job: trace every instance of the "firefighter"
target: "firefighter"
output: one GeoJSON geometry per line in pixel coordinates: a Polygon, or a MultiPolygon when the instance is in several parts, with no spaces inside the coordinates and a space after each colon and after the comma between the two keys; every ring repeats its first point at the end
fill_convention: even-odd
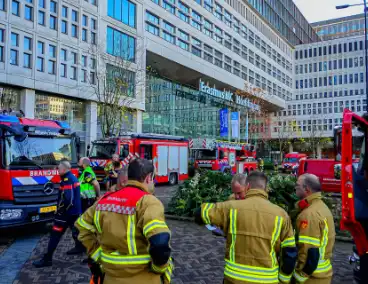
{"type": "MultiPolygon", "coordinates": [[[[128,284],[132,283],[139,284],[161,284],[162,278],[166,284],[170,282],[173,269],[170,242],[170,231],[165,221],[163,204],[152,194],[154,187],[154,167],[151,161],[143,159],[135,159],[128,165],[128,181],[126,186],[114,192],[107,193],[77,220],[76,225],[80,231],[79,240],[84,244],[88,251],[89,261],[93,275],[100,274],[99,264],[101,264],[105,273],[104,284],[128,284]]],[[[123,170],[119,176],[119,184],[123,183],[120,178],[124,178],[123,170]]]]}
{"type": "Polygon", "coordinates": [[[58,167],[58,170],[61,178],[57,210],[49,241],[46,254],[39,260],[33,262],[33,265],[38,268],[52,265],[52,256],[62,236],[68,227],[70,227],[72,231],[72,235],[75,242],[75,248],[67,252],[67,255],[74,251],[78,251],[82,252],[85,251],[84,246],[77,240],[78,232],[73,225],[81,213],[80,187],[78,179],[73,174],[70,170],[72,165],[67,161],[61,161],[58,167]]]}
{"type": "Polygon", "coordinates": [[[120,164],[119,169],[122,167],[119,156],[118,154],[113,154],[112,156],[112,160],[108,162],[104,169],[106,177],[106,190],[109,191],[111,186],[112,186],[112,181],[111,179],[113,178],[114,174],[113,172],[115,167],[114,164],[118,162],[120,164]]]}
{"type": "MultiPolygon", "coordinates": [[[[232,191],[233,193],[229,196],[228,200],[241,200],[245,199],[245,197],[247,190],[246,185],[247,187],[246,180],[247,176],[243,174],[237,174],[233,176],[231,184],[232,191]]],[[[213,228],[212,233],[213,234],[217,236],[220,236],[224,237],[224,233],[221,229],[217,228],[213,228]]]]}
{"type": "Polygon", "coordinates": [[[287,213],[281,208],[271,203],[266,192],[267,178],[264,173],[257,171],[253,171],[248,176],[246,182],[247,193],[244,200],[232,200],[215,204],[207,203],[202,205],[200,210],[196,211],[195,218],[197,223],[213,224],[220,227],[225,232],[227,241],[226,246],[224,278],[224,283],[289,283],[294,269],[297,256],[297,252],[295,242],[291,221],[287,213]]]}
{"type": "Polygon", "coordinates": [[[300,200],[298,206],[300,212],[297,218],[296,225],[298,256],[297,264],[293,276],[296,283],[313,284],[327,284],[331,283],[333,271],[332,269],[331,260],[335,238],[335,227],[333,217],[331,212],[322,199],[320,182],[317,176],[310,174],[304,174],[298,178],[296,185],[296,194],[300,200]]]}
{"type": "Polygon", "coordinates": [[[242,200],[245,198],[246,190],[246,180],[247,176],[243,174],[235,174],[232,179],[231,185],[232,191],[233,193],[229,196],[228,200],[242,200]]]}
{"type": "Polygon", "coordinates": [[[259,158],[258,163],[258,165],[259,171],[263,172],[264,168],[264,162],[262,158],[259,158]]]}
{"type": "Polygon", "coordinates": [[[79,161],[78,165],[82,168],[82,172],[79,178],[81,195],[82,212],[86,211],[96,200],[100,194],[100,187],[95,174],[93,170],[90,165],[90,159],[86,157],[82,157],[79,161]]]}

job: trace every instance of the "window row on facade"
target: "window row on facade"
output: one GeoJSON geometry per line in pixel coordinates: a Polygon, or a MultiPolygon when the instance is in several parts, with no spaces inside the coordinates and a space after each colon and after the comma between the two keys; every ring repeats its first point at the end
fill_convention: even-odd
{"type": "MultiPolygon", "coordinates": [[[[197,11],[193,9],[189,6],[178,0],[161,0],[161,7],[166,10],[175,15],[183,21],[235,52],[239,54],[241,46],[240,42],[234,37],[231,34],[227,33],[217,26],[211,21],[203,16],[197,11]]],[[[292,70],[292,63],[264,41],[244,24],[237,19],[228,11],[215,1],[215,9],[212,5],[208,6],[207,0],[203,2],[203,7],[208,10],[211,8],[210,11],[216,18],[222,21],[234,31],[240,38],[248,43],[249,42],[278,64],[288,71],[292,70]]],[[[159,5],[159,0],[154,0],[152,1],[159,5]]]]}
{"type": "Polygon", "coordinates": [[[315,47],[311,47],[306,49],[300,50],[296,50],[295,53],[295,58],[296,60],[300,59],[304,59],[317,57],[330,55],[339,54],[358,51],[364,49],[364,44],[363,40],[358,40],[360,41],[355,41],[343,43],[337,43],[332,45],[315,47]]]}
{"type": "Polygon", "coordinates": [[[361,55],[361,57],[356,57],[340,59],[310,63],[305,64],[295,65],[295,73],[296,75],[300,74],[304,74],[318,72],[335,70],[342,69],[361,67],[365,66],[364,65],[364,59],[361,55]]]}
{"type": "MultiPolygon", "coordinates": [[[[271,94],[287,99],[291,98],[291,93],[278,85],[272,82],[250,69],[243,65],[242,65],[237,61],[219,51],[207,44],[190,35],[186,32],[161,19],[147,11],[146,16],[147,20],[146,25],[146,31],[158,36],[171,43],[197,56],[202,58],[218,67],[222,68],[229,72],[238,76],[254,85],[261,88],[271,94]]],[[[255,55],[253,51],[249,50],[249,55],[247,47],[242,53],[248,62],[272,76],[283,84],[291,86],[291,82],[287,81],[284,74],[265,60],[257,55],[255,55]]]]}
{"type": "MultiPolygon", "coordinates": [[[[97,44],[97,21],[96,17],[89,14],[74,7],[70,6],[65,3],[61,5],[57,2],[52,0],[48,1],[44,0],[39,0],[38,5],[31,0],[25,0],[25,2],[20,2],[16,0],[12,0],[11,5],[11,11],[12,15],[23,18],[27,21],[33,22],[35,21],[40,26],[47,27],[52,30],[59,31],[63,34],[68,35],[73,38],[79,39],[84,42],[93,44],[97,44]]],[[[0,10],[2,8],[0,4],[0,10]]]]}
{"type": "Polygon", "coordinates": [[[341,75],[325,76],[317,78],[312,78],[306,79],[296,80],[296,86],[295,84],[296,89],[301,89],[322,87],[333,86],[351,84],[361,83],[365,82],[365,77],[363,72],[359,72],[361,73],[353,73],[341,75]]]}
{"type": "Polygon", "coordinates": [[[0,29],[0,62],[6,62],[7,57],[10,65],[30,69],[34,69],[38,71],[52,75],[59,74],[60,77],[68,78],[72,80],[95,84],[96,70],[96,58],[88,54],[79,53],[80,51],[67,46],[58,46],[56,42],[51,42],[46,39],[39,37],[35,39],[31,35],[15,30],[10,33],[9,43],[5,45],[6,37],[5,39],[6,29],[0,29]]]}
{"type": "Polygon", "coordinates": [[[317,93],[301,94],[296,94],[295,97],[296,100],[313,100],[325,98],[329,98],[344,97],[353,96],[364,95],[364,89],[349,89],[340,90],[342,89],[338,90],[333,90],[322,92],[317,93]]]}

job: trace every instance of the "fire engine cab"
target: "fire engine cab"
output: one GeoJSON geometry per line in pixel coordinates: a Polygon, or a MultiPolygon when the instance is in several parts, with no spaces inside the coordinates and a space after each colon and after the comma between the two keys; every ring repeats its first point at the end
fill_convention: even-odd
{"type": "Polygon", "coordinates": [[[132,133],[125,136],[103,139],[94,141],[89,155],[91,160],[92,166],[97,176],[98,181],[102,183],[105,177],[104,167],[108,164],[113,154],[118,154],[123,166],[127,165],[131,159],[135,156],[153,161],[156,171],[156,176],[155,178],[157,183],[164,183],[175,184],[180,180],[184,180],[188,178],[188,140],[182,137],[166,135],[150,134],[147,133],[139,134],[132,133]]]}
{"type": "Polygon", "coordinates": [[[191,151],[191,156],[194,160],[195,168],[206,168],[210,170],[225,172],[233,174],[238,173],[245,173],[247,174],[252,171],[257,169],[256,152],[253,146],[249,144],[218,141],[214,139],[203,139],[199,138],[190,140],[189,143],[191,151]]]}
{"type": "Polygon", "coordinates": [[[54,213],[57,208],[57,202],[59,191],[59,186],[60,178],[57,169],[57,167],[62,158],[70,161],[73,168],[72,170],[74,174],[78,175],[77,164],[77,151],[79,144],[79,138],[72,134],[68,124],[60,121],[32,119],[0,114],[0,140],[1,146],[0,154],[1,158],[0,167],[0,178],[1,182],[0,195],[0,228],[30,223],[50,220],[54,218],[54,213]]]}

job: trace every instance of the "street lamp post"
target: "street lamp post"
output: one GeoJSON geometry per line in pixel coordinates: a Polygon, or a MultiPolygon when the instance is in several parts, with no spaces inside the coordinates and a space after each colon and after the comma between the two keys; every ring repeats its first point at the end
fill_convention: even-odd
{"type": "Polygon", "coordinates": [[[364,0],[363,3],[359,4],[348,4],[336,6],[336,9],[344,9],[355,6],[359,6],[363,5],[364,7],[364,14],[365,22],[364,33],[365,53],[365,79],[366,99],[366,111],[368,114],[368,50],[367,31],[367,0],[364,0]]]}

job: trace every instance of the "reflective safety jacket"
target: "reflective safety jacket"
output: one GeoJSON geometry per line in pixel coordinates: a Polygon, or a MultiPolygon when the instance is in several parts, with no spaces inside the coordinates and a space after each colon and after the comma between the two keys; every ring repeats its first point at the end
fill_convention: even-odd
{"type": "MultiPolygon", "coordinates": [[[[268,199],[267,193],[263,190],[257,189],[252,189],[247,192],[244,200],[232,200],[220,203],[213,204],[207,203],[202,205],[200,214],[201,219],[206,224],[212,224],[220,227],[224,232],[226,236],[225,275],[225,283],[288,283],[291,278],[295,265],[297,255],[294,235],[290,219],[286,212],[281,208],[271,203],[268,199]]],[[[195,220],[199,222],[197,215],[195,220]]]]}
{"type": "Polygon", "coordinates": [[[162,204],[155,196],[151,195],[143,184],[129,180],[127,186],[115,192],[108,193],[82,215],[75,224],[80,233],[78,238],[87,249],[90,257],[95,261],[100,263],[106,274],[104,284],[127,284],[131,283],[140,284],[161,284],[161,278],[170,283],[173,267],[172,261],[170,257],[171,249],[169,244],[170,240],[170,231],[164,219],[164,209],[162,204]]]}
{"type": "Polygon", "coordinates": [[[95,179],[96,181],[96,176],[93,170],[90,166],[89,166],[85,168],[79,178],[80,183],[81,197],[82,198],[86,199],[87,198],[96,198],[96,192],[94,187],[92,183],[95,179]]]}
{"type": "Polygon", "coordinates": [[[298,258],[296,268],[294,273],[294,277],[297,283],[327,283],[331,283],[332,276],[333,272],[331,262],[332,253],[335,240],[335,227],[332,213],[322,199],[321,193],[314,193],[305,199],[300,201],[297,205],[301,211],[297,218],[296,226],[297,236],[298,258]]]}

